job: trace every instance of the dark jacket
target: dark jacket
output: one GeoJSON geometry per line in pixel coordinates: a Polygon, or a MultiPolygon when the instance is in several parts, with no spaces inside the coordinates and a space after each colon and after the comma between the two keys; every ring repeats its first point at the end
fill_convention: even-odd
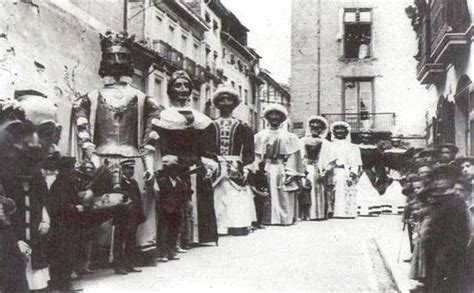
{"type": "Polygon", "coordinates": [[[192,191],[184,181],[178,177],[174,178],[175,185],[173,186],[170,176],[162,175],[157,178],[157,182],[160,189],[158,200],[158,208],[163,212],[169,214],[176,212],[180,212],[185,202],[191,195],[192,191]]]}
{"type": "Polygon", "coordinates": [[[121,184],[121,188],[126,197],[130,199],[132,203],[128,211],[128,221],[138,224],[143,223],[146,219],[143,210],[143,206],[141,197],[141,193],[137,181],[133,179],[128,180],[122,176],[121,184]]]}
{"type": "Polygon", "coordinates": [[[453,194],[449,194],[436,199],[431,205],[431,222],[430,229],[425,233],[424,237],[427,251],[427,265],[428,271],[426,284],[428,292],[462,292],[462,277],[467,246],[470,235],[470,221],[467,206],[463,199],[457,197],[453,194]]]}

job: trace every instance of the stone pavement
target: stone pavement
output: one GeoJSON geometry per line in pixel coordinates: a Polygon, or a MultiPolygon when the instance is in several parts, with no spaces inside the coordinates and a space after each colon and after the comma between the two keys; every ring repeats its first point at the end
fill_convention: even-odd
{"type": "MultiPolygon", "coordinates": [[[[99,292],[110,291],[131,292],[156,290],[175,291],[189,289],[203,291],[300,291],[323,292],[394,292],[398,291],[384,265],[392,265],[396,264],[401,228],[401,217],[387,215],[376,218],[358,218],[354,220],[333,219],[321,222],[300,222],[296,225],[288,227],[273,226],[263,230],[259,230],[245,237],[221,237],[218,248],[212,245],[196,248],[181,256],[181,260],[164,263],[160,263],[155,267],[146,267],[142,273],[124,276],[114,275],[112,270],[102,270],[95,275],[79,281],[78,285],[88,292],[99,292]],[[380,257],[380,250],[384,258],[380,257]]],[[[392,271],[397,270],[397,266],[391,267],[392,271]]]]}

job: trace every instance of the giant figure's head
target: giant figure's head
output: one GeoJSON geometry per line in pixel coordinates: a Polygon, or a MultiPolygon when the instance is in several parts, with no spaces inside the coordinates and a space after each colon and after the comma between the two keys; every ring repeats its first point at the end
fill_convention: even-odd
{"type": "Polygon", "coordinates": [[[25,114],[19,103],[15,100],[0,101],[0,165],[4,166],[4,164],[8,165],[13,161],[19,158],[23,145],[23,129],[25,121],[25,114]]]}
{"type": "Polygon", "coordinates": [[[347,122],[343,121],[335,121],[331,126],[331,132],[334,139],[341,140],[350,140],[350,136],[351,128],[349,124],[347,122]]]}
{"type": "Polygon", "coordinates": [[[274,129],[278,128],[283,122],[287,120],[288,114],[287,110],[282,106],[278,104],[273,104],[269,106],[268,106],[264,113],[264,118],[266,118],[269,123],[271,128],[274,129]]]}
{"type": "Polygon", "coordinates": [[[213,102],[214,106],[220,110],[222,114],[229,114],[240,104],[240,100],[239,93],[231,87],[224,86],[219,88],[214,92],[213,97],[213,102]]]}
{"type": "Polygon", "coordinates": [[[315,138],[319,137],[320,138],[324,138],[327,134],[329,126],[327,121],[324,117],[315,115],[310,117],[307,121],[307,122],[306,136],[311,136],[315,138]]]}
{"type": "Polygon", "coordinates": [[[168,81],[167,93],[171,101],[175,103],[186,103],[189,99],[191,95],[193,87],[193,82],[189,75],[183,70],[178,70],[173,73],[169,82],[168,81]]]}
{"type": "Polygon", "coordinates": [[[56,151],[55,144],[59,138],[61,128],[58,123],[57,116],[57,108],[55,104],[46,98],[46,96],[40,92],[33,90],[15,91],[15,96],[25,114],[25,121],[21,130],[23,138],[22,141],[22,158],[28,159],[34,162],[44,162],[50,155],[56,151]]]}
{"type": "Polygon", "coordinates": [[[131,51],[131,46],[134,40],[134,36],[129,37],[126,32],[116,33],[109,31],[104,34],[105,35],[100,34],[102,54],[102,59],[100,64],[99,73],[100,77],[108,76],[112,76],[116,77],[121,76],[133,76],[134,72],[133,68],[134,68],[131,51]]]}

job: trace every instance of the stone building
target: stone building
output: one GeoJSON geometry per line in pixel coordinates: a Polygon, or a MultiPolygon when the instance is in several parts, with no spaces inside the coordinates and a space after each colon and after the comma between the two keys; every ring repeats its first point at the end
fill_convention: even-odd
{"type": "MultiPolygon", "coordinates": [[[[126,27],[131,34],[135,34],[134,54],[135,68],[134,85],[164,105],[170,103],[166,94],[167,82],[174,70],[185,69],[195,81],[192,102],[193,107],[213,117],[217,114],[210,101],[214,90],[222,83],[235,84],[235,88],[241,91],[244,101],[236,113],[237,117],[257,128],[258,107],[252,103],[256,100],[256,85],[259,80],[253,72],[260,58],[255,51],[247,47],[247,30],[231,12],[213,2],[202,2],[202,12],[183,0],[127,0],[90,1],[72,0],[52,1],[14,0],[0,2],[0,46],[13,48],[12,61],[0,62],[0,75],[4,84],[7,76],[12,76],[14,81],[11,88],[21,89],[34,87],[44,92],[60,109],[58,117],[63,129],[59,148],[67,154],[72,103],[77,97],[102,85],[98,72],[101,56],[99,33],[104,33],[108,30],[121,31],[126,27]],[[206,12],[212,15],[212,19],[206,19],[206,12]],[[224,47],[228,53],[224,56],[224,47]]],[[[12,95],[2,84],[2,96],[12,95]]]]}
{"type": "Polygon", "coordinates": [[[407,8],[407,14],[411,20],[416,34],[412,34],[412,39],[419,42],[417,58],[416,72],[418,81],[426,87],[425,95],[429,97],[431,104],[429,111],[428,143],[433,146],[447,142],[454,143],[460,148],[459,155],[474,155],[474,88],[472,84],[474,77],[474,51],[472,47],[474,28],[472,21],[474,14],[474,0],[433,0],[428,2],[418,0],[407,8]]]}
{"type": "Polygon", "coordinates": [[[268,106],[272,104],[279,104],[285,107],[289,114],[291,109],[291,97],[289,89],[286,86],[279,83],[272,78],[269,71],[262,69],[259,74],[260,77],[263,83],[259,88],[258,95],[260,106],[260,129],[268,128],[268,123],[263,116],[263,114],[268,106]]]}
{"type": "Polygon", "coordinates": [[[292,69],[291,73],[292,107],[291,115],[294,130],[301,136],[304,132],[304,118],[314,114],[322,114],[331,122],[337,120],[344,120],[350,123],[355,133],[363,127],[369,127],[377,133],[387,135],[391,132],[407,137],[418,138],[416,143],[423,143],[426,125],[426,108],[429,103],[423,88],[415,79],[416,60],[412,57],[416,52],[417,43],[414,39],[410,22],[406,17],[405,11],[408,1],[399,1],[351,0],[293,0],[292,11],[292,69]],[[369,124],[362,123],[368,112],[369,124]]]}

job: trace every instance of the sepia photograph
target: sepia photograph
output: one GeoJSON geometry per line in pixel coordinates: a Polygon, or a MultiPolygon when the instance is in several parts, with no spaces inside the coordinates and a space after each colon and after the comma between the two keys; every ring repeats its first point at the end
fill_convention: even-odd
{"type": "Polygon", "coordinates": [[[474,0],[0,0],[0,293],[65,292],[324,292],[474,293],[474,53],[474,0]]]}

